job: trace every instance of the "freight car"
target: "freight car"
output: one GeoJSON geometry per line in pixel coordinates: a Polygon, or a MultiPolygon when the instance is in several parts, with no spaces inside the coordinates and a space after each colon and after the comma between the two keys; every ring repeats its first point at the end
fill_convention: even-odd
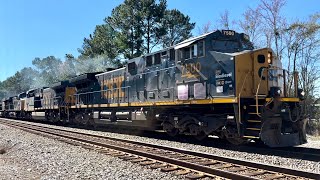
{"type": "MultiPolygon", "coordinates": [[[[125,67],[107,71],[102,73],[87,73],[53,85],[49,88],[44,88],[26,92],[27,96],[21,103],[30,102],[19,109],[27,114],[23,118],[35,118],[47,121],[70,123],[87,126],[103,125],[141,128],[147,130],[163,130],[172,136],[179,134],[191,135],[201,140],[210,135],[215,135],[234,144],[241,144],[253,140],[261,141],[270,147],[291,146],[306,143],[306,137],[305,126],[307,121],[300,108],[300,103],[304,93],[298,89],[297,73],[294,77],[294,97],[288,97],[286,90],[286,72],[281,68],[281,64],[270,48],[254,49],[247,35],[230,30],[218,30],[200,36],[188,39],[174,46],[136,58],[130,59],[125,67]]],[[[14,112],[2,107],[2,116],[6,116],[7,112],[14,112]]]]}

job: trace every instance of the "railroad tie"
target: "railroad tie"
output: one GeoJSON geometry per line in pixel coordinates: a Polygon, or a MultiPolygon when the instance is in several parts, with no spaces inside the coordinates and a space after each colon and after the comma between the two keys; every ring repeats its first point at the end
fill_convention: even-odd
{"type": "Polygon", "coordinates": [[[157,163],[159,164],[151,165],[150,168],[155,169],[165,167],[169,165],[165,163],[157,163]]]}
{"type": "Polygon", "coordinates": [[[198,162],[196,163],[202,165],[206,166],[213,165],[218,163],[220,162],[214,161],[205,161],[203,162],[198,162]]]}
{"type": "Polygon", "coordinates": [[[190,173],[185,177],[191,179],[196,179],[203,178],[205,175],[202,173],[190,173]]]}
{"type": "Polygon", "coordinates": [[[236,168],[230,169],[227,171],[233,172],[237,172],[242,171],[247,169],[242,167],[238,167],[236,168]]]}
{"type": "Polygon", "coordinates": [[[142,157],[138,157],[140,158],[134,159],[129,160],[130,162],[135,163],[146,161],[147,161],[147,159],[142,157]]]}
{"type": "Polygon", "coordinates": [[[165,167],[161,168],[161,171],[166,172],[173,171],[179,169],[179,167],[177,166],[172,166],[174,165],[167,167],[165,167]]]}
{"type": "Polygon", "coordinates": [[[281,174],[274,174],[274,175],[264,178],[266,180],[270,180],[277,179],[285,177],[285,175],[281,174]]]}
{"type": "Polygon", "coordinates": [[[256,171],[254,172],[249,173],[243,174],[247,176],[252,176],[261,175],[267,173],[266,171],[256,171]]]}
{"type": "Polygon", "coordinates": [[[180,170],[176,172],[175,171],[175,175],[179,176],[180,175],[184,175],[190,173],[191,171],[186,169],[182,169],[180,170]]]}
{"type": "Polygon", "coordinates": [[[145,166],[150,165],[158,163],[157,162],[153,160],[149,160],[151,161],[144,161],[139,163],[140,165],[145,166]]]}

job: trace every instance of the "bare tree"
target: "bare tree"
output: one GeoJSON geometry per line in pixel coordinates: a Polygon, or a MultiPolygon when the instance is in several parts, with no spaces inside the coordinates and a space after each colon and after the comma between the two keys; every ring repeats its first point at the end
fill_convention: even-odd
{"type": "MultiPolygon", "coordinates": [[[[284,48],[283,45],[283,39],[282,35],[283,31],[286,27],[286,19],[281,14],[281,10],[285,4],[285,0],[261,0],[260,4],[255,8],[248,8],[243,14],[243,19],[239,20],[237,24],[241,30],[248,34],[255,46],[256,47],[269,47],[275,49],[276,55],[281,61],[282,57],[282,52],[284,48]]],[[[220,22],[229,22],[228,14],[229,13],[225,13],[221,15],[220,22]]],[[[231,23],[224,23],[229,24],[231,23]]]]}
{"type": "Polygon", "coordinates": [[[269,44],[269,39],[271,43],[273,39],[275,48],[276,54],[279,60],[282,60],[282,49],[283,51],[282,42],[282,31],[286,23],[285,17],[281,15],[281,10],[284,6],[286,2],[285,0],[261,0],[261,4],[258,6],[259,10],[259,14],[262,19],[262,21],[266,23],[266,27],[263,27],[265,32],[268,32],[264,35],[266,36],[267,44],[269,44]]]}
{"type": "Polygon", "coordinates": [[[239,20],[238,25],[240,29],[241,30],[248,35],[249,35],[251,42],[253,42],[254,46],[257,48],[262,46],[261,41],[260,41],[262,34],[261,36],[262,31],[261,22],[260,9],[258,8],[254,9],[248,8],[243,14],[243,19],[239,20]]]}
{"type": "Polygon", "coordinates": [[[213,31],[213,29],[212,25],[210,21],[209,21],[205,24],[203,24],[200,28],[198,25],[198,33],[199,35],[207,33],[213,31]]]}
{"type": "MultiPolygon", "coordinates": [[[[316,82],[320,79],[318,62],[318,58],[320,54],[319,50],[318,48],[313,45],[309,46],[308,46],[300,52],[301,56],[301,61],[300,59],[299,65],[300,79],[299,83],[305,93],[305,98],[306,98],[303,104],[303,109],[305,113],[311,115],[310,107],[312,106],[316,90],[319,86],[316,82]],[[318,52],[315,52],[316,48],[318,52]]],[[[310,40],[312,44],[319,40],[311,39],[310,40]]],[[[319,42],[315,44],[317,44],[318,47],[320,45],[319,42]]]]}
{"type": "Polygon", "coordinates": [[[296,71],[296,67],[297,61],[299,57],[299,53],[301,50],[301,44],[303,44],[305,39],[302,37],[303,31],[303,27],[302,23],[297,20],[298,21],[293,22],[284,32],[285,45],[286,49],[285,53],[287,66],[288,78],[287,88],[289,92],[289,95],[293,95],[292,84],[293,86],[293,74],[290,72],[294,72],[296,71]]]}
{"type": "Polygon", "coordinates": [[[231,21],[230,19],[230,15],[228,10],[226,10],[222,13],[221,13],[219,18],[217,22],[217,25],[220,27],[216,27],[216,29],[220,29],[223,28],[229,30],[229,29],[233,29],[235,27],[232,25],[236,24],[235,21],[231,21]]]}
{"type": "Polygon", "coordinates": [[[288,78],[287,89],[292,91],[293,78],[291,72],[300,71],[301,76],[301,86],[307,94],[310,94],[313,90],[313,88],[310,88],[316,84],[314,84],[317,79],[316,74],[312,74],[318,70],[317,63],[317,56],[319,52],[320,40],[319,36],[320,26],[318,20],[320,20],[320,16],[316,14],[310,17],[308,21],[304,22],[298,21],[293,22],[288,28],[284,30],[285,48],[285,55],[287,64],[288,78]],[[310,83],[308,79],[312,79],[310,83]]]}

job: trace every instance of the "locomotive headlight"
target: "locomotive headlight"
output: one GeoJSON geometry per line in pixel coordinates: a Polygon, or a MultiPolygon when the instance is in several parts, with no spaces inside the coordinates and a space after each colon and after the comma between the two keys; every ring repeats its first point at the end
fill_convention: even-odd
{"type": "Polygon", "coordinates": [[[303,91],[304,90],[299,88],[298,91],[298,96],[300,100],[304,100],[305,98],[305,92],[303,91]]]}
{"type": "Polygon", "coordinates": [[[272,53],[270,52],[268,52],[268,63],[271,64],[272,64],[272,53]]]}
{"type": "Polygon", "coordinates": [[[279,88],[277,91],[277,95],[280,95],[281,94],[281,90],[279,88]]]}

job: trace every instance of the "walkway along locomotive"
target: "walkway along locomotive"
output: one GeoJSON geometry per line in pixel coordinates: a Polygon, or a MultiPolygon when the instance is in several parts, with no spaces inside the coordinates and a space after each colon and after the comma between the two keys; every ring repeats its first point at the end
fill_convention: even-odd
{"type": "Polygon", "coordinates": [[[253,139],[261,141],[270,147],[291,146],[306,143],[306,134],[305,130],[306,120],[301,112],[300,103],[303,94],[297,87],[297,75],[295,75],[295,97],[288,97],[285,87],[286,72],[281,69],[281,63],[276,59],[272,50],[268,48],[254,49],[247,35],[229,30],[218,30],[200,36],[188,39],[174,46],[138,58],[130,59],[125,67],[111,70],[101,73],[88,73],[54,84],[49,88],[41,88],[32,90],[4,100],[1,106],[1,116],[6,117],[14,117],[24,119],[40,119],[46,121],[72,123],[84,125],[99,125],[133,127],[148,130],[157,130],[162,129],[172,136],[179,134],[185,134],[194,136],[200,140],[212,134],[225,139],[234,144],[241,144],[253,139]]]}

